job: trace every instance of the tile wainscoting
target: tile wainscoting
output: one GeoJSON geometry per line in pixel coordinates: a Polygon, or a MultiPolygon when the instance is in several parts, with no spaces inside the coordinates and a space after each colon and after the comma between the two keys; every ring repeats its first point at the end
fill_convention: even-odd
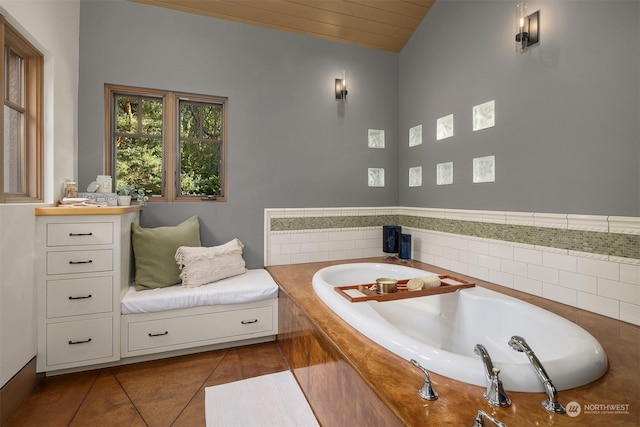
{"type": "Polygon", "coordinates": [[[404,233],[412,234],[412,258],[422,262],[634,324],[640,325],[640,218],[603,216],[394,207],[361,208],[265,209],[264,266],[375,257],[382,255],[382,225],[401,225],[404,233]]]}

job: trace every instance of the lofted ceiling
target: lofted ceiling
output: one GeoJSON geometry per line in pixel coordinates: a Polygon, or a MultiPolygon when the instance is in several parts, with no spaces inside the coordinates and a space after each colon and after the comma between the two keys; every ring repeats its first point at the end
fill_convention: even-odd
{"type": "Polygon", "coordinates": [[[436,0],[130,0],[140,3],[168,8],[180,11],[229,20],[331,40],[399,53],[436,0]]]}

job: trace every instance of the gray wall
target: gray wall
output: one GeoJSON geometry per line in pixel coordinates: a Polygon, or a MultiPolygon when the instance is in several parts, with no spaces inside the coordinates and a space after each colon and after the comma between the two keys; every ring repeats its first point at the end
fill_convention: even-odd
{"type": "Polygon", "coordinates": [[[454,1],[438,0],[399,56],[400,80],[399,138],[400,142],[399,180],[400,205],[407,206],[632,216],[640,215],[640,48],[639,1],[573,1],[529,2],[529,12],[541,9],[541,42],[522,55],[515,52],[515,3],[500,1],[454,1]],[[472,133],[472,107],[492,99],[496,100],[496,127],[472,133]],[[487,155],[496,155],[496,183],[472,184],[472,158],[487,155]],[[455,137],[435,142],[436,119],[454,113],[455,137]],[[454,161],[454,184],[436,186],[436,163],[454,161]],[[408,167],[423,166],[423,187],[408,188],[408,167]],[[408,128],[423,124],[423,145],[408,148],[408,128]]]}
{"type": "Polygon", "coordinates": [[[522,55],[515,52],[515,4],[502,1],[460,1],[438,0],[400,55],[122,1],[85,1],[81,6],[78,171],[80,187],[86,186],[104,167],[104,83],[168,89],[230,97],[228,203],[153,203],[142,212],[141,223],[147,226],[174,224],[196,213],[201,219],[203,245],[215,245],[237,236],[246,244],[245,255],[251,268],[263,265],[263,208],[272,207],[410,206],[633,216],[640,216],[640,23],[638,1],[529,2],[529,11],[541,10],[541,43],[522,55]],[[471,107],[492,99],[496,101],[496,127],[477,132],[471,132],[471,107]],[[472,184],[472,158],[496,155],[496,183],[472,184]],[[435,142],[435,119],[454,113],[455,137],[435,142]],[[436,163],[454,161],[454,185],[435,186],[436,163]],[[346,106],[333,100],[333,80],[346,69],[349,93],[346,106]],[[367,188],[366,171],[369,166],[386,168],[386,188],[367,188]],[[367,128],[386,130],[386,150],[367,149],[367,128]],[[423,166],[423,187],[408,188],[408,167],[423,166]],[[423,145],[408,148],[408,128],[423,124],[423,145]]]}
{"type": "Polygon", "coordinates": [[[229,97],[228,203],[173,203],[151,204],[142,212],[141,221],[144,226],[171,225],[195,214],[200,217],[203,245],[221,244],[236,236],[246,244],[245,256],[250,267],[263,266],[263,209],[267,207],[397,206],[398,55],[303,36],[122,1],[83,1],[81,5],[80,52],[78,175],[80,188],[86,187],[104,168],[104,83],[110,83],[224,96],[229,97]],[[348,102],[342,105],[334,100],[334,79],[342,75],[343,69],[347,72],[348,102]],[[367,149],[368,128],[385,129],[387,149],[367,149]],[[385,167],[386,188],[368,188],[367,167],[385,167]]]}

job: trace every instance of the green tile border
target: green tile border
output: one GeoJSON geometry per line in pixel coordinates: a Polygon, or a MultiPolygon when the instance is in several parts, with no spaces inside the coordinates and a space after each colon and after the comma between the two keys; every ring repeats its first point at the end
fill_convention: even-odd
{"type": "Polygon", "coordinates": [[[305,217],[283,218],[271,218],[271,231],[292,231],[372,227],[393,224],[425,230],[525,244],[625,258],[640,259],[640,236],[636,235],[530,226],[502,224],[402,215],[382,215],[360,216],[305,217]]]}

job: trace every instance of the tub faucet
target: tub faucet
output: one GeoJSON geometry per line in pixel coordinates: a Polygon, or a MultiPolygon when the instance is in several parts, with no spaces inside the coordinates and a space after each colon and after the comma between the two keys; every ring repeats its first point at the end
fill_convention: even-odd
{"type": "Polygon", "coordinates": [[[508,343],[511,348],[519,352],[525,352],[535,371],[542,381],[548,398],[542,402],[543,407],[548,411],[554,413],[564,414],[566,411],[563,405],[558,402],[558,395],[556,389],[540,361],[525,340],[525,339],[519,336],[513,336],[508,343]]]}
{"type": "Polygon", "coordinates": [[[507,427],[507,425],[501,422],[488,414],[484,411],[483,410],[479,410],[474,421],[474,423],[472,427],[484,427],[484,419],[486,418],[497,426],[500,427],[507,427]]]}
{"type": "Polygon", "coordinates": [[[500,407],[508,407],[511,405],[511,401],[504,390],[502,382],[499,377],[500,368],[495,368],[490,357],[485,347],[478,343],[474,348],[475,354],[480,355],[484,364],[487,381],[487,387],[486,391],[482,396],[492,405],[500,407]]]}
{"type": "Polygon", "coordinates": [[[425,373],[426,377],[425,376],[425,381],[422,387],[419,391],[419,395],[426,400],[438,400],[438,394],[433,387],[430,378],[429,372],[423,367],[415,360],[411,358],[410,362],[415,366],[425,373]]]}

